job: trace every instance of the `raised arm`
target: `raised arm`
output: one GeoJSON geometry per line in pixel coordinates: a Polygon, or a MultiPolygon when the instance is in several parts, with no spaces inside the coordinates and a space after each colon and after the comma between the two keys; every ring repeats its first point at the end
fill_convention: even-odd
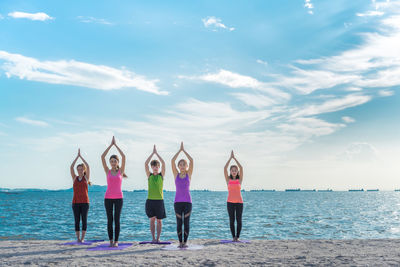
{"type": "Polygon", "coordinates": [[[90,169],[89,165],[85,159],[84,159],[80,153],[80,148],[78,153],[79,155],[79,156],[84,164],[85,164],[86,168],[86,173],[85,178],[87,182],[89,182],[90,176],[90,169]]]}
{"type": "Polygon", "coordinates": [[[189,161],[189,169],[188,171],[189,179],[191,179],[191,177],[193,170],[193,159],[186,151],[183,147],[183,141],[182,143],[182,150],[188,159],[189,161]]]}
{"type": "Polygon", "coordinates": [[[178,173],[178,170],[176,166],[176,160],[179,154],[182,150],[182,144],[181,147],[171,160],[171,164],[172,170],[174,176],[174,180],[175,179],[178,173]]]}
{"type": "Polygon", "coordinates": [[[115,140],[113,136],[113,141],[116,148],[117,149],[121,156],[121,164],[120,168],[121,174],[124,174],[125,172],[125,167],[126,159],[125,155],[119,147],[115,142],[115,140]]]}
{"type": "Polygon", "coordinates": [[[155,147],[155,144],[154,146],[154,151],[153,153],[158,157],[160,161],[162,166],[161,169],[161,174],[164,179],[165,171],[165,162],[162,158],[158,153],[155,147]]]}
{"type": "Polygon", "coordinates": [[[145,162],[145,170],[147,178],[149,178],[151,173],[149,169],[149,164],[152,157],[154,155],[155,145],[154,146],[153,151],[150,155],[145,162]]]}
{"type": "Polygon", "coordinates": [[[233,157],[233,149],[230,156],[230,157],[224,167],[224,174],[227,185],[229,182],[229,177],[228,170],[229,164],[233,157]]]}
{"type": "Polygon", "coordinates": [[[241,185],[242,183],[244,174],[243,172],[243,168],[242,166],[236,158],[234,155],[233,158],[236,162],[238,166],[239,170],[239,181],[241,185]]]}
{"type": "Polygon", "coordinates": [[[76,176],[74,168],[77,161],[79,157],[79,154],[78,154],[72,163],[70,167],[70,173],[73,181],[75,180],[77,176],[76,176]]]}
{"type": "MultiPolygon", "coordinates": [[[[106,174],[108,174],[109,170],[109,169],[106,162],[105,158],[109,151],[113,145],[113,142],[112,142],[103,153],[101,156],[102,162],[103,167],[106,174]]],[[[114,141],[114,138],[113,139],[114,141]]]]}

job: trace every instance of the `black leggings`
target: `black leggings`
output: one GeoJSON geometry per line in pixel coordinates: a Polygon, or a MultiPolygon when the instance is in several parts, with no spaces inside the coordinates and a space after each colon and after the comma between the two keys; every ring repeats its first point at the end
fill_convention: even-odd
{"type": "Polygon", "coordinates": [[[89,208],[89,203],[73,203],[72,206],[73,211],[75,220],[75,231],[80,231],[80,219],[82,219],[82,231],[86,231],[87,229],[87,216],[89,208]]]}
{"type": "Polygon", "coordinates": [[[243,207],[243,203],[235,203],[227,202],[227,208],[229,216],[230,222],[230,228],[232,235],[233,238],[237,237],[238,238],[240,237],[240,233],[242,228],[242,217],[243,207]],[[237,232],[235,236],[235,218],[236,216],[237,226],[237,232]]]}
{"type": "Polygon", "coordinates": [[[107,227],[109,239],[110,240],[118,241],[120,230],[120,216],[123,204],[123,199],[121,198],[119,199],[105,199],[104,202],[107,215],[107,227]],[[113,240],[113,217],[114,219],[115,227],[115,237],[113,240]],[[113,216],[113,205],[114,207],[114,217],[113,216]]]}
{"type": "Polygon", "coordinates": [[[192,203],[186,202],[176,202],[175,204],[174,202],[174,207],[176,215],[177,225],[177,231],[179,242],[183,243],[182,242],[182,224],[184,224],[184,228],[183,239],[186,244],[189,235],[190,225],[189,227],[190,220],[190,216],[192,208],[192,203]]]}

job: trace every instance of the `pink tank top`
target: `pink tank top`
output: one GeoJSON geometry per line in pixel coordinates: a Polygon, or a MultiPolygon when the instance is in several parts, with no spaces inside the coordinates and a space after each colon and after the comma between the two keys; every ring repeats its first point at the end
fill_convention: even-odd
{"type": "Polygon", "coordinates": [[[122,176],[119,169],[117,175],[115,176],[111,174],[111,170],[109,170],[107,177],[107,189],[105,194],[105,198],[108,199],[118,199],[123,198],[123,195],[121,187],[122,185],[122,176]]]}
{"type": "Polygon", "coordinates": [[[239,180],[238,179],[234,180],[233,179],[229,179],[228,186],[228,197],[227,202],[234,203],[243,203],[242,197],[241,194],[241,185],[239,180]]]}

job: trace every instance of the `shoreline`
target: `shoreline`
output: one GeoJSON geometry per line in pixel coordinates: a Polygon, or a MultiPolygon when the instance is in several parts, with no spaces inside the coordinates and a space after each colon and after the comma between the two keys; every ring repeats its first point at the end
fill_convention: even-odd
{"type": "MultiPolygon", "coordinates": [[[[136,241],[121,240],[120,243],[133,242],[133,245],[122,250],[106,251],[91,251],[86,248],[93,247],[101,243],[95,243],[89,246],[70,246],[60,245],[67,240],[0,240],[0,266],[20,266],[24,265],[51,266],[76,266],[111,265],[115,266],[128,265],[143,266],[147,265],[158,266],[194,265],[199,266],[225,266],[262,265],[285,266],[289,265],[304,266],[381,266],[400,265],[400,239],[367,239],[333,240],[253,240],[249,243],[222,244],[216,239],[194,239],[188,241],[189,245],[199,245],[204,246],[199,250],[183,250],[173,251],[163,250],[164,245],[155,245],[151,244],[141,245],[136,241]]],[[[177,240],[169,240],[176,246],[177,240]]]]}

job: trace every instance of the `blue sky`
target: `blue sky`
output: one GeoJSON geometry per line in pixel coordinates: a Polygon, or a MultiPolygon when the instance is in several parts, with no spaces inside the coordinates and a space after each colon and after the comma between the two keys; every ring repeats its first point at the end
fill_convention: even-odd
{"type": "Polygon", "coordinates": [[[94,184],[105,184],[106,180],[101,167],[100,156],[114,134],[128,157],[127,172],[129,179],[124,182],[124,189],[147,188],[143,164],[155,143],[167,163],[166,189],[175,189],[169,162],[182,140],[196,161],[192,188],[224,190],[223,167],[233,148],[246,170],[244,189],[282,189],[291,187],[344,189],[353,188],[379,188],[389,190],[400,187],[400,170],[396,161],[400,152],[399,132],[400,38],[400,1],[316,1],[312,0],[274,1],[161,1],[3,1],[0,5],[0,155],[0,187],[66,188],[71,186],[68,169],[79,146],[92,167],[94,184]]]}

